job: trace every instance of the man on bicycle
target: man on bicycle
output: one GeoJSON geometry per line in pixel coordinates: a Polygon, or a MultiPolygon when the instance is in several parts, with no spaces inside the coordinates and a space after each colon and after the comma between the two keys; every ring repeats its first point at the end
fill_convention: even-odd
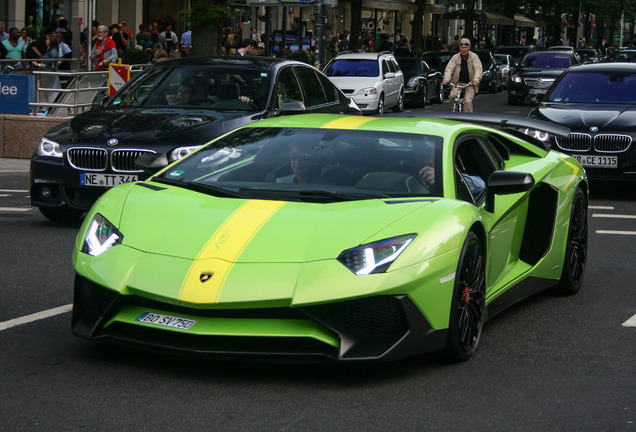
{"type": "MultiPolygon", "coordinates": [[[[460,85],[471,83],[474,85],[464,89],[464,112],[473,112],[473,100],[482,77],[483,70],[481,62],[477,54],[470,51],[471,41],[467,38],[462,38],[459,42],[459,48],[460,52],[451,58],[446,67],[443,80],[444,84],[451,82],[460,85]]],[[[449,99],[453,101],[459,91],[457,88],[453,88],[450,93],[449,99]]]]}

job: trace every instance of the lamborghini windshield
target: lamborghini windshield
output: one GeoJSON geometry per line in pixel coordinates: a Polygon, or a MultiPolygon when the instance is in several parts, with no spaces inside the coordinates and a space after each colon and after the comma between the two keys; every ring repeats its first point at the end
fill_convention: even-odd
{"type": "Polygon", "coordinates": [[[549,96],[548,102],[583,103],[635,104],[636,104],[636,74],[632,72],[622,71],[600,71],[578,72],[573,70],[564,76],[555,86],[549,96]]]}
{"type": "Polygon", "coordinates": [[[266,105],[270,78],[267,69],[239,67],[235,65],[201,64],[180,65],[158,66],[146,71],[128,86],[119,91],[109,103],[110,107],[179,108],[229,111],[261,111],[266,105]]]}
{"type": "Polygon", "coordinates": [[[211,143],[152,179],[221,196],[233,196],[249,198],[290,200],[311,200],[326,202],[358,199],[427,196],[440,196],[442,188],[441,152],[443,140],[440,136],[371,131],[298,128],[265,128],[251,127],[239,130],[211,143]]]}

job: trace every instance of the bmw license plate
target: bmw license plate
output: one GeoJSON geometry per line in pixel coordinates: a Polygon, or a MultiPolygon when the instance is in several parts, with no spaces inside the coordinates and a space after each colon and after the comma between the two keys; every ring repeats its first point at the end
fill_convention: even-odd
{"type": "Polygon", "coordinates": [[[116,174],[102,174],[84,173],[80,173],[80,184],[83,186],[112,187],[122,184],[132,182],[138,181],[138,175],[116,174]]]}
{"type": "Polygon", "coordinates": [[[587,167],[613,168],[617,168],[617,156],[603,156],[581,155],[571,155],[576,159],[577,159],[582,166],[587,167]]]}
{"type": "Polygon", "coordinates": [[[144,323],[148,323],[173,328],[185,330],[191,328],[196,322],[196,320],[185,318],[154,313],[149,312],[145,312],[134,320],[144,323]]]}

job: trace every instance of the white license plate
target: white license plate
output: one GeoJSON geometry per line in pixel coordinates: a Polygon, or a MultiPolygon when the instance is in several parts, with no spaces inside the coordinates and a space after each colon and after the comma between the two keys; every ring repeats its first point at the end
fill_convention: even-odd
{"type": "Polygon", "coordinates": [[[185,318],[154,313],[149,312],[145,312],[137,318],[136,317],[136,321],[140,322],[153,324],[163,326],[184,330],[188,329],[193,326],[196,322],[196,320],[185,318]]]}
{"type": "Polygon", "coordinates": [[[617,168],[617,156],[603,156],[581,155],[573,155],[574,158],[578,160],[581,165],[585,167],[596,167],[613,168],[617,168]]]}
{"type": "Polygon", "coordinates": [[[546,94],[548,90],[549,89],[536,88],[532,88],[534,89],[530,89],[530,94],[546,94]]]}
{"type": "Polygon", "coordinates": [[[116,174],[102,174],[84,173],[80,173],[80,182],[82,186],[112,187],[122,184],[132,182],[138,181],[138,175],[116,174]]]}

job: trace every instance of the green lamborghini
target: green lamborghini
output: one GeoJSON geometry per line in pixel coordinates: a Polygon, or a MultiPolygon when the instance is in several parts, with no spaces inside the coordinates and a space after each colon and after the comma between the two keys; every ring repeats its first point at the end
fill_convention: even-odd
{"type": "Polygon", "coordinates": [[[502,309],[546,288],[561,294],[576,294],[582,285],[586,261],[588,184],[585,172],[575,158],[550,150],[538,138],[569,133],[566,128],[532,119],[494,117],[468,113],[444,114],[448,118],[362,117],[316,114],[274,118],[247,125],[209,143],[171,166],[162,156],[145,155],[136,162],[152,175],[146,180],[117,186],[102,196],[87,215],[77,237],[73,258],[75,272],[72,332],[81,337],[198,354],[337,360],[390,360],[441,349],[451,361],[470,359],[478,345],[484,322],[502,309]]]}

